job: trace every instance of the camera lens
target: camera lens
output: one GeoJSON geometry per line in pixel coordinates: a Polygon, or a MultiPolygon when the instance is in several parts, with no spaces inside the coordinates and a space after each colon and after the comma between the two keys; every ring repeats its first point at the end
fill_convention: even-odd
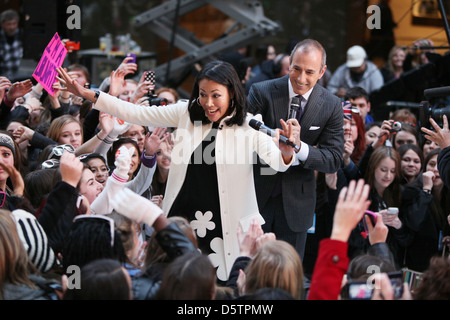
{"type": "Polygon", "coordinates": [[[399,131],[400,131],[402,127],[401,122],[395,121],[397,122],[394,122],[392,128],[394,129],[392,130],[399,131]]]}

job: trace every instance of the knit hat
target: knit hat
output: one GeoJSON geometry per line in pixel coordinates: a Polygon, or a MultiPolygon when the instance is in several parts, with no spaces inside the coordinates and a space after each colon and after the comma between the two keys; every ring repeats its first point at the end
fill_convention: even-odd
{"type": "Polygon", "coordinates": [[[367,56],[366,52],[363,47],[359,46],[360,45],[356,45],[351,47],[347,50],[347,58],[346,65],[348,68],[359,67],[363,64],[367,56]]]}
{"type": "Polygon", "coordinates": [[[47,235],[38,221],[32,214],[21,209],[17,209],[11,212],[15,218],[18,234],[23,243],[26,250],[31,261],[40,272],[44,273],[50,270],[56,262],[56,257],[53,250],[49,245],[47,235]]]}
{"type": "Polygon", "coordinates": [[[3,146],[8,148],[12,151],[14,156],[15,156],[15,147],[13,139],[8,135],[3,133],[0,133],[0,146],[3,146]]]}

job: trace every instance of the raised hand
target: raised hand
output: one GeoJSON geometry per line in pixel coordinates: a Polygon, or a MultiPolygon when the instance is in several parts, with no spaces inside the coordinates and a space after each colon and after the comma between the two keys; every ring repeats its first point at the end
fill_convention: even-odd
{"type": "Polygon", "coordinates": [[[170,134],[171,133],[167,132],[167,128],[165,128],[157,127],[151,134],[147,133],[144,143],[145,154],[148,156],[153,156],[158,150],[160,146],[160,144],[168,138],[170,134]]]}
{"type": "Polygon", "coordinates": [[[124,69],[119,69],[121,68],[114,70],[111,72],[110,79],[110,83],[109,94],[116,97],[120,95],[125,89],[127,84],[126,83],[125,76],[127,75],[127,71],[124,69]]]}
{"type": "Polygon", "coordinates": [[[5,90],[10,88],[12,84],[11,83],[9,79],[5,77],[1,76],[0,77],[0,101],[3,101],[4,96],[5,92],[5,90]]]}
{"type": "Polygon", "coordinates": [[[24,126],[20,126],[16,128],[13,133],[13,136],[15,140],[18,144],[22,142],[28,140],[29,142],[32,138],[34,134],[34,130],[28,127],[24,126]]]}
{"type": "Polygon", "coordinates": [[[13,194],[19,196],[23,196],[24,190],[25,187],[23,178],[21,174],[14,166],[14,165],[6,163],[2,161],[0,161],[0,167],[8,174],[13,186],[13,194]]]}
{"type": "Polygon", "coordinates": [[[421,128],[421,131],[425,133],[425,138],[434,142],[442,149],[446,148],[446,147],[450,146],[450,132],[449,128],[448,119],[446,115],[443,115],[443,126],[441,129],[437,124],[434,119],[430,118],[429,121],[434,129],[435,129],[435,132],[424,127],[421,128]]]}
{"type": "Polygon", "coordinates": [[[241,256],[245,256],[252,257],[256,254],[257,250],[257,246],[256,242],[258,238],[264,234],[264,233],[260,225],[256,219],[252,219],[250,226],[245,234],[243,233],[241,228],[239,226],[237,234],[241,256]]]}
{"type": "Polygon", "coordinates": [[[82,173],[84,167],[82,162],[76,157],[74,153],[64,151],[63,155],[60,158],[60,163],[59,167],[61,174],[62,181],[66,182],[74,187],[77,187],[78,183],[81,179],[82,173]]]}
{"type": "Polygon", "coordinates": [[[347,187],[343,187],[339,195],[338,201],[336,205],[331,236],[330,238],[333,239],[347,242],[351,232],[362,218],[370,204],[370,200],[368,198],[370,187],[364,183],[364,179],[361,179],[357,182],[352,179],[347,187]]]}
{"type": "Polygon", "coordinates": [[[139,100],[143,98],[152,90],[154,90],[155,86],[150,82],[152,81],[146,81],[145,78],[146,73],[144,72],[140,79],[140,80],[136,89],[132,97],[131,98],[131,102],[134,103],[138,103],[139,100]]]}
{"type": "Polygon", "coordinates": [[[286,122],[282,119],[280,119],[280,123],[282,124],[282,129],[276,129],[276,137],[273,138],[275,142],[280,150],[283,156],[284,162],[286,163],[290,162],[291,159],[295,152],[293,147],[287,145],[283,143],[279,143],[279,135],[283,135],[288,138],[290,142],[295,142],[293,134],[294,131],[292,122],[286,122]]]}
{"type": "Polygon", "coordinates": [[[62,86],[60,90],[69,92],[77,96],[88,99],[90,98],[86,95],[90,90],[85,88],[74,79],[64,68],[60,67],[56,69],[59,75],[59,78],[57,75],[56,79],[61,83],[62,86]]]}
{"type": "Polygon", "coordinates": [[[9,101],[13,101],[18,98],[23,96],[32,91],[33,85],[30,79],[26,79],[26,80],[18,82],[13,83],[10,88],[7,94],[7,98],[9,101]]]}

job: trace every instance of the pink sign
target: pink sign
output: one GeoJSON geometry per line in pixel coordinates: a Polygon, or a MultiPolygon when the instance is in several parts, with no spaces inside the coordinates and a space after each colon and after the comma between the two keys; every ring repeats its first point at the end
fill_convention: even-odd
{"type": "Polygon", "coordinates": [[[33,76],[43,87],[52,97],[54,93],[52,86],[55,80],[57,73],[56,69],[62,66],[64,60],[67,53],[67,50],[64,45],[61,41],[58,33],[55,33],[42,55],[41,59],[38,64],[33,74],[33,76]]]}

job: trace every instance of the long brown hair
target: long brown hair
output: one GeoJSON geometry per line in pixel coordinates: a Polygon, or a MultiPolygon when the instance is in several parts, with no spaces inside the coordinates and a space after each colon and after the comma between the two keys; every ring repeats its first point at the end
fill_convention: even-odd
{"type": "Polygon", "coordinates": [[[366,149],[365,132],[365,126],[363,120],[360,115],[360,114],[352,112],[352,121],[354,120],[356,124],[357,128],[358,136],[354,144],[354,150],[352,154],[351,155],[351,159],[356,165],[359,162],[366,149]]]}
{"type": "Polygon", "coordinates": [[[400,156],[396,150],[392,147],[388,146],[380,146],[375,149],[370,157],[368,164],[367,169],[365,176],[365,180],[372,190],[376,189],[375,188],[375,171],[383,159],[388,158],[392,159],[396,163],[395,170],[395,177],[392,183],[387,187],[382,196],[383,200],[385,201],[388,206],[393,206],[398,207],[400,203],[401,199],[401,188],[400,183],[401,175],[400,171],[401,161],[400,156]]]}
{"type": "Polygon", "coordinates": [[[34,285],[31,281],[28,276],[31,273],[36,273],[37,271],[31,262],[24,246],[19,237],[14,219],[10,211],[2,209],[0,209],[0,299],[3,299],[3,284],[8,283],[18,285],[25,285],[34,288],[34,285]]]}
{"type": "MultiPolygon", "coordinates": [[[[450,231],[450,227],[447,218],[447,213],[449,208],[450,198],[450,193],[448,188],[444,185],[439,195],[436,188],[432,188],[433,199],[430,204],[430,208],[434,218],[435,222],[438,226],[438,228],[444,231],[444,234],[448,234],[450,231]]],[[[423,162],[423,172],[426,172],[426,167],[427,165],[433,157],[438,155],[442,149],[438,148],[430,151],[423,162]]]]}

